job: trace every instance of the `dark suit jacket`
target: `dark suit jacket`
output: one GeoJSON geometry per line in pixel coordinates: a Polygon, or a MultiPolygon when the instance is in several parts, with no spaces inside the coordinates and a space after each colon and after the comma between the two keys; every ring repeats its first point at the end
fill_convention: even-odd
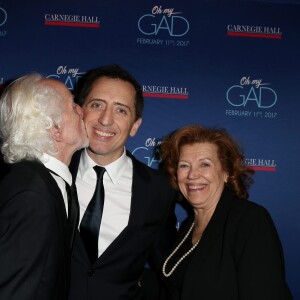
{"type": "MultiPolygon", "coordinates": [[[[170,186],[164,175],[157,170],[152,169],[135,159],[131,154],[127,153],[131,158],[133,162],[133,172],[132,195],[131,210],[128,225],[91,267],[86,251],[79,234],[77,234],[71,265],[71,277],[70,300],[91,300],[95,299],[112,300],[130,299],[131,300],[143,299],[142,290],[138,284],[146,262],[150,260],[151,266],[160,271],[163,260],[174,240],[176,232],[176,219],[174,211],[174,203],[175,192],[170,186]]],[[[71,172],[77,174],[79,160],[77,154],[71,164],[71,172]]]]}
{"type": "Polygon", "coordinates": [[[9,166],[9,171],[0,183],[0,299],[7,300],[67,300],[70,247],[68,227],[66,212],[61,191],[53,178],[41,162],[23,161],[9,166]]]}
{"type": "MultiPolygon", "coordinates": [[[[203,237],[191,256],[184,278],[181,296],[181,300],[199,299],[204,300],[287,300],[292,299],[285,280],[285,275],[283,253],[278,235],[269,213],[262,207],[252,202],[235,198],[226,187],[210,222],[204,232],[203,237]]],[[[190,218],[178,237],[179,242],[183,237],[194,218],[190,218]]]]}

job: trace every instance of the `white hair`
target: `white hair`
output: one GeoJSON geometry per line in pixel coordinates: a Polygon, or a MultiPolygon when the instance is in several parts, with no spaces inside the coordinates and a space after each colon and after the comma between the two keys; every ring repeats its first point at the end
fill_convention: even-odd
{"type": "Polygon", "coordinates": [[[11,83],[4,91],[0,100],[0,133],[2,142],[1,149],[5,162],[10,163],[14,163],[24,159],[28,159],[32,160],[41,158],[43,151],[53,155],[57,152],[53,138],[49,129],[58,125],[62,117],[62,100],[60,95],[50,86],[44,80],[40,74],[34,73],[20,78],[11,83]]]}

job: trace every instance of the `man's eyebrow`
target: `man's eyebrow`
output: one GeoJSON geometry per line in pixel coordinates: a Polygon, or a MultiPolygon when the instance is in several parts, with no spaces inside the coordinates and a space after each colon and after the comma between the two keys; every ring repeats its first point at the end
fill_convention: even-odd
{"type": "Polygon", "coordinates": [[[99,98],[92,98],[87,100],[83,103],[86,105],[89,104],[89,103],[94,101],[98,101],[106,103],[107,102],[103,99],[99,98]]]}
{"type": "Polygon", "coordinates": [[[107,102],[103,99],[99,98],[92,98],[88,100],[87,101],[87,102],[96,101],[100,101],[107,102]]]}

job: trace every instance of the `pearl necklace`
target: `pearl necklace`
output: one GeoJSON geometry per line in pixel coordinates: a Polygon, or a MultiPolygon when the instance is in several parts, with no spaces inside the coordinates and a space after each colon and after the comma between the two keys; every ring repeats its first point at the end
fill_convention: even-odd
{"type": "Polygon", "coordinates": [[[202,235],[200,237],[192,247],[178,260],[168,274],[166,271],[166,265],[171,258],[178,250],[188,237],[191,232],[193,229],[195,224],[193,222],[189,230],[183,239],[174,250],[168,257],[165,261],[162,268],[162,272],[165,277],[169,277],[175,270],[182,261],[195,249],[201,239],[202,235]]]}

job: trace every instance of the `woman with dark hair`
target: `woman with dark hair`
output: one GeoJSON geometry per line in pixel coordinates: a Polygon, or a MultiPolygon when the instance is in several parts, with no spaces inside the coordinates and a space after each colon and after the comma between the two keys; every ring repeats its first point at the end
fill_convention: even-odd
{"type": "Polygon", "coordinates": [[[284,300],[293,299],[285,280],[285,273],[282,247],[275,226],[267,210],[258,204],[248,201],[248,189],[252,181],[253,171],[243,165],[244,156],[237,142],[223,129],[213,129],[195,125],[191,125],[182,128],[165,139],[161,146],[160,153],[163,160],[163,167],[169,176],[172,186],[177,189],[192,207],[194,214],[188,218],[181,227],[174,247],[164,263],[162,270],[166,292],[163,298],[170,300],[189,300],[193,299],[210,300],[284,300]]]}

